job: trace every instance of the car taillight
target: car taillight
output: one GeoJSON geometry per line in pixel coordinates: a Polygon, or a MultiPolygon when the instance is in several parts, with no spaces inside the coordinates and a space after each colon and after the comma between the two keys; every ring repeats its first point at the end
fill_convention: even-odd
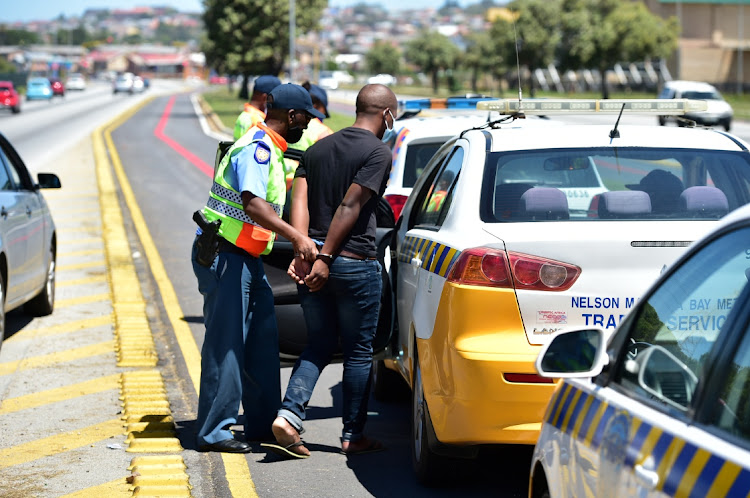
{"type": "Polygon", "coordinates": [[[463,251],[454,265],[447,279],[448,281],[460,284],[547,291],[561,291],[569,289],[581,273],[581,269],[576,266],[545,258],[525,254],[480,247],[463,251]]]}
{"type": "Polygon", "coordinates": [[[394,219],[398,220],[401,214],[403,208],[408,198],[407,196],[394,194],[390,194],[383,197],[388,201],[394,214],[394,219]]]}

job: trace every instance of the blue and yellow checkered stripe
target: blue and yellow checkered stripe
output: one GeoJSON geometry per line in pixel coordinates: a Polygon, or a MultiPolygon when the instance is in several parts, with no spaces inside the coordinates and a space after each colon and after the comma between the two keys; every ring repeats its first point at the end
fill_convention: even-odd
{"type": "MultiPolygon", "coordinates": [[[[623,463],[630,468],[643,463],[648,456],[653,457],[659,478],[658,489],[668,496],[687,497],[700,497],[709,496],[746,497],[750,495],[750,470],[738,465],[663,430],[631,416],[628,445],[623,463]]],[[[616,412],[615,408],[602,401],[590,392],[578,388],[569,383],[564,383],[555,393],[549,403],[544,420],[571,438],[596,451],[601,446],[605,428],[616,412]]]]}
{"type": "Polygon", "coordinates": [[[415,257],[422,260],[422,268],[445,278],[459,255],[460,251],[449,246],[424,238],[412,236],[407,236],[404,241],[398,256],[399,262],[408,263],[415,257]]]}

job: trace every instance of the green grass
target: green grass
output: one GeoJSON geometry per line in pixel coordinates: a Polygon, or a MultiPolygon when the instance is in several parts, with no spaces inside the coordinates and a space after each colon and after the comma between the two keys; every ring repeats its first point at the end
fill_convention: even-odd
{"type": "MultiPolygon", "coordinates": [[[[230,92],[225,86],[211,91],[203,93],[202,96],[206,103],[210,106],[221,121],[228,128],[233,129],[236,119],[243,109],[245,101],[238,98],[236,92],[230,92]]],[[[329,111],[330,117],[325,120],[325,124],[335,131],[350,126],[353,122],[353,116],[329,111]]]]}

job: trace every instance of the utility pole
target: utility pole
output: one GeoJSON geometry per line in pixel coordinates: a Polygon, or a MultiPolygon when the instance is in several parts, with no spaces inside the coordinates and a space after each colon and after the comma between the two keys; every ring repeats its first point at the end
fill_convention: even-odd
{"type": "Polygon", "coordinates": [[[737,77],[737,94],[743,94],[743,83],[744,75],[743,60],[744,56],[743,52],[744,44],[744,6],[741,2],[739,5],[738,28],[738,32],[737,77]]]}
{"type": "Polygon", "coordinates": [[[295,60],[295,41],[296,23],[295,0],[289,0],[289,69],[290,81],[294,84],[295,78],[294,70],[295,60]]]}

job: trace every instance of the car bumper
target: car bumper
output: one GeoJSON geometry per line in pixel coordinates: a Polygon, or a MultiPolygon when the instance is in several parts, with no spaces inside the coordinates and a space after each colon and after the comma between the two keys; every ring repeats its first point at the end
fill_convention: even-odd
{"type": "Polygon", "coordinates": [[[536,376],[535,362],[541,347],[530,345],[526,337],[513,290],[503,289],[491,289],[445,284],[432,337],[418,342],[419,359],[422,370],[425,396],[438,441],[447,444],[534,444],[539,434],[546,407],[555,387],[555,383],[538,383],[529,381],[536,376]],[[508,374],[527,374],[526,382],[508,381],[508,374]]]}

